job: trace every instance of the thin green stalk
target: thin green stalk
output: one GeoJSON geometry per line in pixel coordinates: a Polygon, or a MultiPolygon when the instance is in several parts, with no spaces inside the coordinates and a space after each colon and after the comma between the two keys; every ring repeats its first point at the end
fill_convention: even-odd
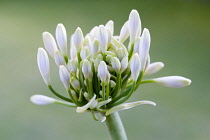
{"type": "Polygon", "coordinates": [[[114,98],[117,96],[120,89],[121,83],[121,74],[119,73],[117,73],[117,77],[115,90],[113,94],[112,95],[113,99],[114,98]]]}
{"type": "Polygon", "coordinates": [[[106,121],[105,120],[111,139],[112,140],[127,140],[127,138],[125,130],[123,124],[119,115],[118,112],[115,112],[107,116],[106,121]]]}
{"type": "Polygon", "coordinates": [[[61,95],[54,90],[51,85],[48,85],[49,90],[55,95],[60,98],[64,100],[72,103],[72,100],[61,95]]]}
{"type": "Polygon", "coordinates": [[[105,98],[105,94],[106,96],[105,89],[105,82],[102,82],[102,99],[104,102],[105,98]]]}

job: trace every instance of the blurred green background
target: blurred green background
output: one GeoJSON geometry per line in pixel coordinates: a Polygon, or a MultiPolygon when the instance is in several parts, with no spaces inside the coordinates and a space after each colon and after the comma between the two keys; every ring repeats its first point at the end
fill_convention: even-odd
{"type": "MultiPolygon", "coordinates": [[[[152,41],[150,53],[152,62],[161,61],[165,63],[165,69],[152,77],[175,75],[179,75],[190,78],[193,82],[189,87],[178,89],[169,88],[156,85],[143,85],[132,97],[129,101],[146,100],[150,100],[157,103],[157,107],[147,105],[120,112],[129,140],[210,140],[210,89],[209,83],[210,55],[210,2],[202,0],[198,1],[182,1],[184,0],[172,1],[141,0],[137,1],[131,0],[124,1],[92,0],[84,1],[80,0],[70,1],[35,1],[0,1],[0,96],[0,140],[7,140],[93,140],[108,140],[108,134],[104,123],[97,122],[93,120],[90,114],[77,114],[74,109],[57,105],[41,106],[36,106],[29,101],[30,97],[35,94],[43,94],[49,96],[54,97],[46,87],[38,70],[36,60],[36,55],[38,47],[43,47],[41,32],[48,31],[54,34],[57,23],[63,23],[67,29],[68,37],[73,33],[78,26],[82,28],[84,34],[88,33],[90,29],[96,25],[104,24],[111,19],[115,22],[115,35],[119,34],[120,28],[128,18],[129,13],[133,9],[137,9],[140,14],[142,22],[142,26],[150,29],[152,41]]],[[[58,76],[58,71],[54,63],[51,58],[51,66],[52,70],[51,75],[55,89],[61,92],[65,92],[58,76]]]]}

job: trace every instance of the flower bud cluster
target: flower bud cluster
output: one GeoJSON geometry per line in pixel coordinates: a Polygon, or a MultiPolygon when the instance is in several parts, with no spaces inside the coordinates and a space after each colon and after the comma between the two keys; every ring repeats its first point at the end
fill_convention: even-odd
{"type": "MultiPolygon", "coordinates": [[[[67,36],[65,28],[62,24],[58,24],[56,30],[56,41],[51,33],[45,32],[43,34],[43,39],[45,48],[47,52],[42,48],[39,48],[37,58],[38,66],[41,74],[45,82],[53,93],[60,98],[71,103],[71,106],[77,106],[77,112],[80,113],[88,111],[92,111],[93,116],[97,112],[103,113],[107,115],[120,110],[126,109],[143,104],[150,104],[155,105],[155,103],[150,101],[140,101],[131,103],[123,104],[133,93],[137,89],[140,84],[147,83],[158,83],[158,84],[170,87],[183,87],[189,85],[191,81],[185,77],[175,76],[164,77],[146,80],[143,80],[144,76],[151,75],[161,70],[165,65],[161,62],[155,62],[150,64],[150,59],[149,54],[151,39],[149,29],[144,28],[142,33],[140,16],[136,10],[132,10],[128,19],[122,27],[119,36],[114,36],[114,22],[110,20],[104,25],[95,26],[89,33],[84,36],[82,29],[78,27],[70,38],[70,54],[67,53],[67,36]],[[69,98],[63,96],[56,92],[52,87],[50,80],[49,59],[47,53],[54,59],[55,63],[59,68],[59,73],[60,79],[68,93],[69,98]],[[124,43],[129,38],[129,44],[124,43]]],[[[40,96],[32,97],[32,101],[37,104],[43,104],[54,103],[53,99],[40,96]]],[[[92,117],[97,120],[104,120],[104,117],[100,118],[92,117]]]]}

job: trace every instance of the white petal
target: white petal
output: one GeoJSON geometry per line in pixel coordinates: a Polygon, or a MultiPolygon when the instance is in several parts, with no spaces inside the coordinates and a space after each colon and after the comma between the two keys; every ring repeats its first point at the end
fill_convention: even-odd
{"type": "Polygon", "coordinates": [[[154,106],[156,106],[156,103],[149,101],[135,101],[137,102],[126,103],[115,106],[110,109],[106,112],[106,116],[107,116],[112,113],[122,110],[130,109],[130,108],[140,105],[146,104],[150,104],[154,106]]]}
{"type": "Polygon", "coordinates": [[[72,40],[75,47],[78,53],[79,51],[80,53],[81,47],[82,47],[84,38],[82,30],[78,27],[73,35],[73,39],[72,40]]]}
{"type": "Polygon", "coordinates": [[[98,41],[100,42],[100,46],[103,53],[105,53],[106,49],[107,51],[108,39],[108,34],[106,28],[102,25],[99,26],[98,35],[98,41]]]}
{"type": "Polygon", "coordinates": [[[103,61],[101,61],[98,67],[98,77],[99,77],[101,81],[105,81],[106,80],[107,72],[108,74],[107,70],[107,66],[105,62],[103,61]]]}
{"type": "Polygon", "coordinates": [[[94,103],[96,96],[97,95],[94,95],[89,102],[85,105],[81,107],[77,107],[76,111],[79,113],[83,113],[90,107],[92,107],[90,106],[94,103]]]}

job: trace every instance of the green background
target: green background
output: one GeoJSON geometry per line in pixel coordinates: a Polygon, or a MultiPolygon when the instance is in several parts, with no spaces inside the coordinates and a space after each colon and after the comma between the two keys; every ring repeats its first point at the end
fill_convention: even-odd
{"type": "MultiPolygon", "coordinates": [[[[6,1],[0,1],[0,140],[84,140],[108,140],[108,134],[104,123],[94,121],[89,113],[81,114],[77,114],[75,109],[57,105],[37,106],[30,102],[30,96],[37,94],[43,94],[49,96],[54,97],[46,87],[38,70],[36,60],[36,55],[38,47],[43,47],[41,32],[48,31],[54,34],[57,23],[63,23],[67,29],[68,37],[73,33],[78,26],[82,28],[84,34],[88,33],[94,25],[104,24],[111,19],[115,22],[115,35],[119,34],[120,28],[127,19],[129,14],[132,9],[137,9],[141,16],[142,26],[150,30],[152,41],[150,53],[152,62],[161,61],[165,63],[165,68],[160,72],[152,77],[178,75],[190,78],[192,82],[191,86],[185,88],[177,89],[169,88],[151,84],[143,85],[132,97],[129,101],[146,100],[150,100],[157,103],[156,107],[145,105],[128,110],[120,112],[129,140],[210,140],[210,84],[209,80],[210,58],[209,54],[210,50],[210,1],[182,1],[184,0],[172,1],[143,0],[135,1],[131,0],[123,1],[94,0],[60,1],[56,1],[18,1],[14,2],[6,1]]],[[[64,93],[65,91],[59,79],[58,70],[51,58],[51,76],[52,82],[56,90],[64,93]]]]}

